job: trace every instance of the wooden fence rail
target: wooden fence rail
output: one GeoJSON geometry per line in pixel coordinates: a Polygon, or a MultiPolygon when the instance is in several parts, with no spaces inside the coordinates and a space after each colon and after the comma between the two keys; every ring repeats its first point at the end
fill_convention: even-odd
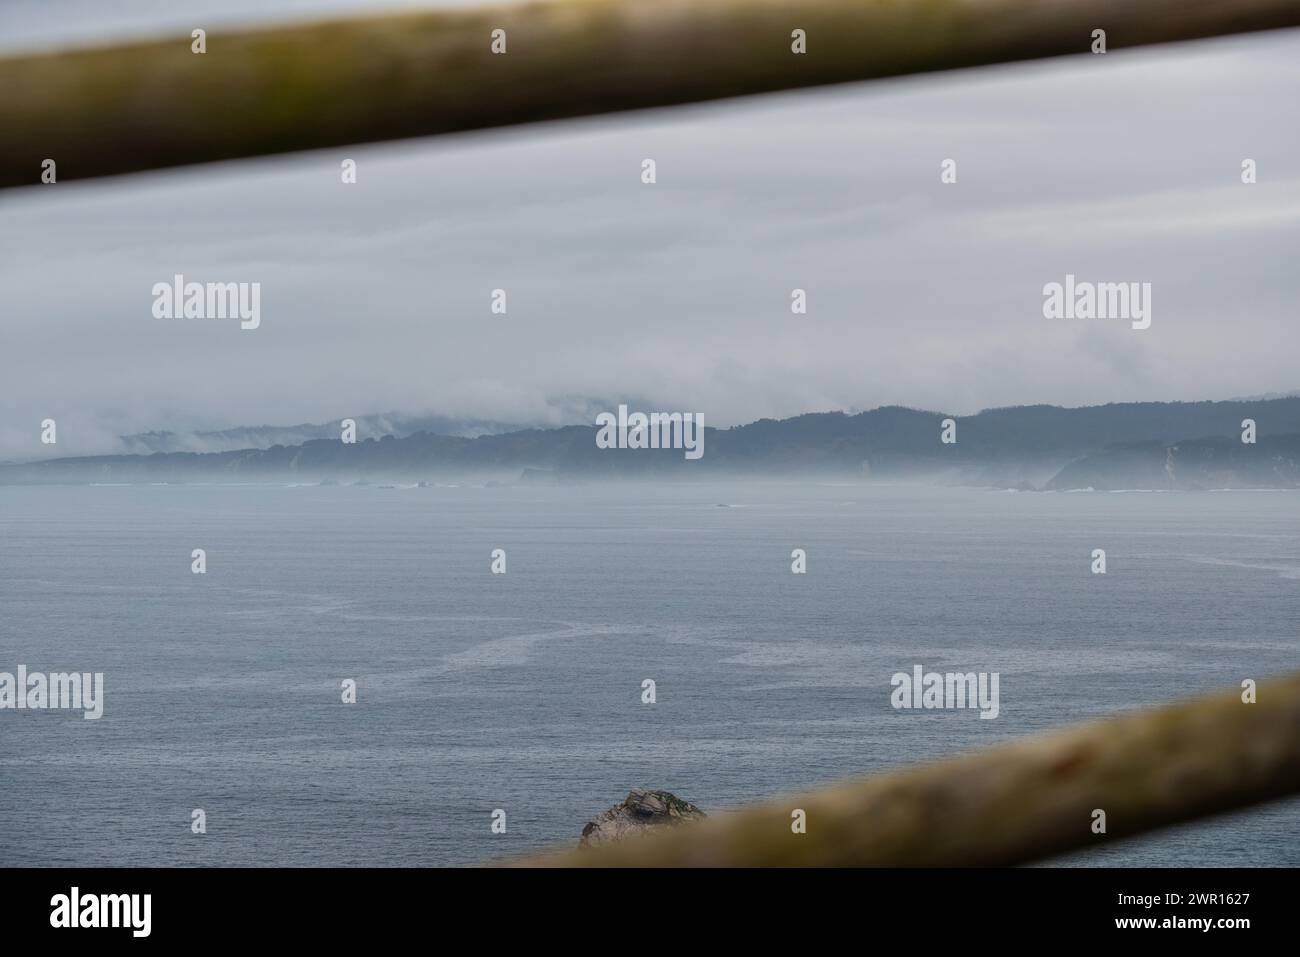
{"type": "Polygon", "coordinates": [[[43,160],[54,159],[60,181],[199,163],[701,101],[756,93],[1076,53],[1089,55],[1094,29],[1105,29],[1109,53],[1138,45],[1300,25],[1300,0],[708,0],[565,0],[515,6],[388,15],[207,35],[205,53],[193,53],[190,31],[154,41],[101,48],[19,55],[0,60],[0,189],[39,183],[43,160]],[[505,30],[505,53],[492,53],[492,32],[505,30]],[[792,52],[794,30],[806,33],[806,54],[792,52]]]}
{"type": "Polygon", "coordinates": [[[1024,863],[1300,792],[1300,677],[1299,673],[1259,685],[1256,703],[1244,703],[1241,690],[1148,711],[1137,712],[1043,736],[1035,736],[936,763],[868,777],[664,829],[645,837],[507,862],[529,866],[990,866],[1024,863]],[[794,811],[806,814],[806,834],[793,833],[794,811]],[[1105,813],[1105,834],[1093,830],[1099,809],[1105,813]]]}

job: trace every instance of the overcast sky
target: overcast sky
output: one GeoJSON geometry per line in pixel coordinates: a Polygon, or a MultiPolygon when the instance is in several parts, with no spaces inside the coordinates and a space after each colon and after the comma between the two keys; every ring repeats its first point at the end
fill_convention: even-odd
{"type": "MultiPolygon", "coordinates": [[[[58,419],[60,454],[107,450],[123,432],[311,422],[389,410],[523,420],[544,418],[562,396],[633,397],[665,410],[699,411],[714,426],[823,409],[863,409],[890,402],[963,413],[997,405],[1229,397],[1300,389],[1297,245],[1300,229],[1300,34],[1289,32],[727,102],[721,104],[319,153],[3,193],[0,203],[0,458],[31,457],[41,418],[58,419]],[[151,287],[178,272],[193,280],[261,282],[262,326],[153,319],[151,287]],[[1042,287],[1069,272],[1083,280],[1152,283],[1152,327],[1137,332],[1121,321],[1044,319],[1042,287]],[[341,158],[358,160],[358,184],[340,184],[341,158]],[[808,315],[790,314],[792,288],[808,290],[808,315]],[[506,288],[508,316],[490,315],[489,294],[506,288]],[[1240,184],[1242,159],[1258,161],[1258,185],[1240,184]],[[940,184],[940,162],[957,159],[958,184],[940,184]],[[656,159],[658,183],[640,183],[640,162],[656,159]]],[[[251,17],[379,6],[340,0],[93,2],[7,0],[0,8],[0,50],[179,29],[251,17]]]]}

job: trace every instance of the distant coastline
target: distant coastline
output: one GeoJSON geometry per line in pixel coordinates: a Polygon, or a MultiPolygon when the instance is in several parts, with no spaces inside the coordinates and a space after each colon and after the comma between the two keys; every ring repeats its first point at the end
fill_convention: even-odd
{"type": "Polygon", "coordinates": [[[454,435],[422,430],[405,435],[356,433],[356,442],[315,437],[297,444],[221,451],[81,456],[0,465],[0,484],[135,484],[144,483],[405,484],[463,482],[497,485],[571,484],[605,480],[828,479],[857,482],[904,481],[1029,491],[1300,489],[1300,396],[1253,400],[1128,403],[1076,408],[1039,405],[990,409],[967,417],[890,405],[858,414],[826,412],[705,430],[707,454],[693,461],[668,448],[599,448],[596,425],[454,435]]]}

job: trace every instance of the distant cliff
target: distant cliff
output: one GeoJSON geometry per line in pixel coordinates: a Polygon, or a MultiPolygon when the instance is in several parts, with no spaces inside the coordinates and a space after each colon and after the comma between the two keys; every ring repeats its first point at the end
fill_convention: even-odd
{"type": "Polygon", "coordinates": [[[1146,442],[1117,445],[1085,456],[1066,465],[1047,485],[1053,489],[1168,489],[1197,490],[1227,488],[1300,488],[1300,434],[1287,435],[1260,437],[1255,444],[1243,444],[1238,437],[1216,437],[1188,440],[1169,445],[1162,442],[1146,442]]]}

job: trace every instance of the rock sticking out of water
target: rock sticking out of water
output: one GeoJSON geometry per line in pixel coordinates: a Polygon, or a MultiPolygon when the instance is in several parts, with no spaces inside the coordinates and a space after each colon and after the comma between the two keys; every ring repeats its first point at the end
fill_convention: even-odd
{"type": "Polygon", "coordinates": [[[624,801],[600,813],[583,828],[579,846],[586,847],[617,840],[663,826],[670,826],[704,818],[706,812],[666,791],[656,790],[632,789],[624,801]]]}

